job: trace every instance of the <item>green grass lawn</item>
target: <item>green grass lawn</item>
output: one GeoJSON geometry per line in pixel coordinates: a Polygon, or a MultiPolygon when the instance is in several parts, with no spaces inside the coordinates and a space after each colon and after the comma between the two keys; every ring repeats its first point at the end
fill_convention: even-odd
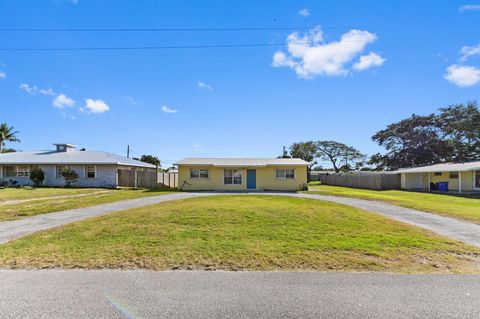
{"type": "Polygon", "coordinates": [[[410,272],[437,272],[478,273],[480,250],[436,235],[424,230],[388,219],[380,215],[333,203],[304,199],[270,196],[240,196],[219,196],[175,201],[114,213],[31,235],[0,246],[0,267],[19,268],[142,268],[158,270],[173,269],[275,270],[366,271],[410,272]]]}
{"type": "Polygon", "coordinates": [[[41,214],[71,209],[91,206],[123,200],[141,197],[165,194],[173,191],[168,189],[154,189],[150,190],[142,189],[116,189],[62,188],[37,188],[33,189],[19,188],[6,188],[0,190],[0,221],[12,220],[41,214]]]}
{"type": "Polygon", "coordinates": [[[461,196],[453,194],[439,194],[391,190],[387,191],[377,191],[325,185],[311,185],[307,193],[327,195],[341,196],[383,201],[397,205],[422,211],[434,213],[450,217],[461,219],[480,224],[480,195],[469,195],[461,196]]]}
{"type": "Polygon", "coordinates": [[[57,196],[63,196],[84,194],[93,193],[101,191],[105,191],[105,189],[95,188],[52,188],[42,187],[33,189],[25,188],[6,188],[0,189],[0,204],[5,201],[18,200],[23,200],[35,198],[39,198],[57,196]]]}

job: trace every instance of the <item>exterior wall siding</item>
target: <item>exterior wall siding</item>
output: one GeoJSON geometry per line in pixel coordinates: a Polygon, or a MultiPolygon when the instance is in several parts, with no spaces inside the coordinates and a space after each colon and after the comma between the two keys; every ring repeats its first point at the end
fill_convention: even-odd
{"type": "Polygon", "coordinates": [[[401,188],[404,189],[428,189],[428,175],[427,175],[423,173],[409,174],[402,173],[401,176],[401,188]]]}
{"type": "MultiPolygon", "coordinates": [[[[442,172],[442,175],[437,176],[433,173],[409,173],[411,174],[403,173],[401,175],[401,189],[424,189],[429,190],[429,184],[428,182],[430,174],[430,180],[432,183],[443,182],[449,182],[449,190],[455,191],[459,191],[459,178],[450,178],[450,173],[457,173],[455,172],[442,172]]],[[[462,182],[462,191],[475,191],[474,184],[474,171],[465,171],[460,173],[462,182]]]]}
{"type": "MultiPolygon", "coordinates": [[[[76,183],[71,185],[75,187],[91,187],[114,188],[117,186],[117,165],[96,165],[96,178],[92,179],[86,179],[85,172],[85,165],[67,165],[77,173],[79,177],[76,183]]],[[[42,186],[64,187],[65,182],[61,177],[57,178],[57,165],[35,165],[42,169],[45,173],[45,179],[42,186]]],[[[4,177],[3,174],[1,180],[6,181],[14,180],[18,182],[19,185],[30,185],[31,183],[29,177],[4,177]]],[[[2,168],[1,167],[3,173],[3,166],[2,168]]]]}
{"type": "Polygon", "coordinates": [[[307,168],[304,166],[287,167],[283,166],[279,167],[272,166],[266,167],[253,167],[235,168],[242,170],[242,184],[238,185],[224,185],[224,170],[234,168],[188,166],[179,166],[178,173],[179,188],[187,191],[192,190],[210,190],[235,191],[247,189],[247,169],[256,169],[256,190],[270,190],[293,191],[302,189],[307,184],[307,168]],[[209,169],[209,179],[190,179],[190,168],[209,169]],[[295,179],[276,179],[276,168],[285,169],[295,169],[295,179]]]}

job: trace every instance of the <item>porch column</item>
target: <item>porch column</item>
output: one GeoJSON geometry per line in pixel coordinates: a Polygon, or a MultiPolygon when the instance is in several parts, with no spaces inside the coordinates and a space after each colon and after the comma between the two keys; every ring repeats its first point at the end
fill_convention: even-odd
{"type": "Polygon", "coordinates": [[[460,194],[462,191],[462,182],[461,173],[463,172],[458,172],[458,178],[459,176],[458,183],[459,183],[458,190],[460,194]]]}
{"type": "Polygon", "coordinates": [[[427,175],[428,173],[428,183],[427,190],[430,191],[431,191],[430,185],[431,183],[431,176],[430,174],[432,173],[428,172],[427,175]]]}

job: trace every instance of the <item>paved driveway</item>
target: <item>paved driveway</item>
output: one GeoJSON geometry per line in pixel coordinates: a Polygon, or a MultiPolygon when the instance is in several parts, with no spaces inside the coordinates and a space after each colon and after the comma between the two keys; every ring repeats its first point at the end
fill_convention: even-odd
{"type": "Polygon", "coordinates": [[[480,276],[430,275],[412,275],[332,273],[232,272],[215,272],[187,271],[163,272],[103,270],[92,271],[72,270],[9,271],[4,270],[0,272],[0,318],[7,318],[229,318],[480,318],[480,276]]]}
{"type": "Polygon", "coordinates": [[[418,226],[432,231],[444,236],[452,238],[475,246],[480,247],[480,225],[406,208],[397,206],[382,202],[351,198],[299,193],[262,192],[258,193],[225,193],[203,192],[192,193],[182,192],[122,201],[96,206],[40,215],[13,221],[0,222],[0,244],[38,231],[47,229],[92,217],[103,215],[116,211],[139,207],[168,201],[198,197],[221,195],[263,195],[286,196],[334,202],[359,208],[384,215],[393,219],[418,226]]]}
{"type": "Polygon", "coordinates": [[[107,214],[112,212],[134,208],[152,204],[162,203],[161,202],[208,195],[212,195],[209,193],[172,193],[162,195],[126,200],[105,204],[95,206],[69,210],[52,213],[44,214],[12,221],[0,222],[0,244],[5,243],[11,240],[36,232],[89,218],[107,214]]]}

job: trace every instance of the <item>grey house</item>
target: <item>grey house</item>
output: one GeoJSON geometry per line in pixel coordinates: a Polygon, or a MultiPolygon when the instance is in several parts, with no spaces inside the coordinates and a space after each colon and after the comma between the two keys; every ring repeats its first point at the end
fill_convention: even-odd
{"type": "Polygon", "coordinates": [[[42,169],[45,173],[44,186],[64,186],[65,182],[60,173],[65,167],[69,167],[77,172],[79,177],[74,186],[79,187],[97,187],[114,188],[119,186],[118,178],[120,171],[156,171],[156,166],[125,157],[102,151],[95,151],[77,150],[75,145],[69,144],[54,144],[57,148],[52,151],[33,151],[8,153],[0,154],[0,181],[16,181],[20,185],[27,185],[31,184],[29,174],[32,169],[38,167],[42,169]]]}

